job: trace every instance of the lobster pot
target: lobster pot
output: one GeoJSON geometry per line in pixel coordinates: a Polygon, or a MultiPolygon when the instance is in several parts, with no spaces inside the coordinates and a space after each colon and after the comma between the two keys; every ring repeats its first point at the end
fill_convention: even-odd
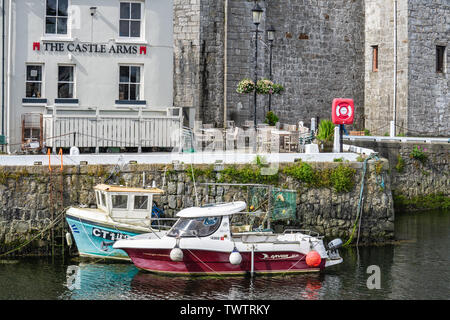
{"type": "Polygon", "coordinates": [[[271,216],[271,220],[275,221],[278,220],[288,220],[288,219],[292,220],[296,219],[296,199],[297,193],[291,190],[273,189],[272,192],[272,203],[271,205],[272,209],[271,216]]]}

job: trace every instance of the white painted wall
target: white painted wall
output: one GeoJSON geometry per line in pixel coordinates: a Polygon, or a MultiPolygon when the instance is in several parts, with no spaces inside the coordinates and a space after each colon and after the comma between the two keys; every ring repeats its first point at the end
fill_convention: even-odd
{"type": "MultiPolygon", "coordinates": [[[[45,1],[27,0],[12,0],[11,62],[11,81],[9,127],[7,131],[10,144],[21,143],[21,115],[29,112],[46,113],[48,107],[53,106],[57,93],[58,64],[69,64],[75,66],[75,98],[79,99],[79,104],[71,109],[91,107],[115,110],[124,108],[114,104],[119,97],[119,64],[137,64],[143,66],[141,73],[143,85],[141,85],[141,99],[147,102],[142,108],[149,110],[173,107],[173,9],[171,0],[134,0],[144,5],[141,33],[141,39],[119,39],[119,0],[100,0],[96,1],[80,0],[68,0],[72,8],[72,27],[65,38],[59,39],[65,43],[91,43],[106,44],[107,49],[115,43],[138,46],[137,54],[80,53],[58,52],[44,52],[44,43],[49,40],[60,40],[45,36],[45,1]],[[22,100],[25,96],[26,63],[44,63],[43,75],[44,81],[42,98],[47,98],[47,105],[23,104],[22,100]],[[139,48],[142,44],[147,47],[147,54],[139,54],[139,48]],[[96,15],[92,18],[90,12],[90,6],[97,6],[96,15]],[[40,42],[40,51],[33,50],[33,42],[40,42]]],[[[10,9],[5,6],[6,18],[10,9]]]]}

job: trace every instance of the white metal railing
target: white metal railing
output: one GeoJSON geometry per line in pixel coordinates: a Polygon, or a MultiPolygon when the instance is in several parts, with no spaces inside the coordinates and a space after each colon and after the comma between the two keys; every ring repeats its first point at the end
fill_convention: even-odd
{"type": "Polygon", "coordinates": [[[344,140],[355,141],[389,141],[410,142],[431,143],[435,142],[438,143],[450,143],[450,138],[420,137],[401,137],[379,136],[354,136],[344,135],[343,138],[344,140]]]}
{"type": "Polygon", "coordinates": [[[175,147],[180,146],[182,137],[182,129],[183,119],[181,111],[177,116],[170,113],[166,115],[130,115],[126,116],[122,115],[101,115],[97,112],[95,115],[77,114],[64,114],[58,115],[55,113],[48,115],[44,115],[44,141],[46,141],[46,146],[56,148],[63,147],[136,147],[140,148],[145,147],[175,147]]]}

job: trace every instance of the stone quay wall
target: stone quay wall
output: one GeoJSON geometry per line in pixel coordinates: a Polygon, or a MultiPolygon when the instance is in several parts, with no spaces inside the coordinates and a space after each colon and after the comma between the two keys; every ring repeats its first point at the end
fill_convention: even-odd
{"type": "MultiPolygon", "coordinates": [[[[219,181],[224,171],[214,171],[214,165],[194,165],[193,169],[196,177],[195,189],[193,184],[190,165],[184,165],[180,168],[169,165],[152,165],[128,164],[115,171],[118,167],[103,165],[65,166],[62,175],[57,167],[53,169],[51,176],[46,166],[12,167],[0,167],[0,254],[14,248],[28,240],[48,226],[61,209],[68,206],[95,206],[95,196],[93,188],[97,183],[102,183],[115,172],[108,182],[132,186],[142,186],[144,172],[147,185],[153,181],[166,191],[158,204],[164,208],[166,218],[174,216],[179,210],[196,204],[196,190],[199,204],[247,200],[247,191],[245,187],[222,185],[208,186],[201,183],[219,181]]],[[[359,197],[363,163],[357,162],[307,163],[318,172],[329,172],[341,166],[355,170],[351,178],[354,184],[350,191],[337,192],[333,187],[313,187],[291,175],[286,174],[284,169],[288,166],[301,166],[297,164],[280,164],[277,175],[269,181],[274,185],[284,189],[296,190],[296,210],[297,220],[290,221],[286,227],[312,229],[329,238],[340,237],[345,241],[350,237],[355,221],[359,197]]],[[[387,160],[369,162],[366,174],[360,238],[360,243],[384,242],[394,238],[394,211],[387,160]],[[385,188],[381,189],[379,179],[384,176],[385,188]]],[[[266,177],[259,175],[260,166],[250,165],[225,165],[224,170],[235,173],[236,181],[242,183],[246,174],[260,181],[246,181],[250,183],[261,183],[266,177]]],[[[23,249],[14,254],[48,254],[50,250],[50,233],[45,232],[23,249]]],[[[54,236],[62,241],[63,232],[59,223],[54,236]]],[[[271,225],[277,231],[282,231],[283,223],[275,222],[271,225]]]]}
{"type": "Polygon", "coordinates": [[[408,142],[358,141],[352,141],[352,144],[378,151],[381,157],[388,159],[390,168],[389,172],[392,190],[396,207],[403,209],[450,209],[450,180],[449,176],[450,172],[449,168],[450,158],[450,144],[408,142]],[[413,156],[413,152],[416,148],[421,151],[424,155],[423,161],[413,156]]]}

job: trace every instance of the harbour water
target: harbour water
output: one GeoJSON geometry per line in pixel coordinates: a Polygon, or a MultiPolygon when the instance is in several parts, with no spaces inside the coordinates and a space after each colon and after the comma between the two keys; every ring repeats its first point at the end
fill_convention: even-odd
{"type": "Polygon", "coordinates": [[[88,261],[81,262],[76,260],[60,261],[49,258],[13,258],[0,260],[0,300],[27,300],[31,299],[46,300],[183,300],[299,300],[307,299],[318,300],[398,299],[402,300],[421,299],[446,300],[450,299],[450,270],[449,266],[450,230],[450,212],[427,212],[396,213],[396,243],[382,246],[356,247],[340,249],[345,263],[325,270],[322,274],[306,274],[283,276],[268,276],[221,278],[202,278],[168,277],[147,273],[136,269],[132,263],[92,263],[88,261]],[[376,267],[379,271],[379,287],[370,289],[370,283],[377,283],[368,278],[376,274],[376,267]]]}

